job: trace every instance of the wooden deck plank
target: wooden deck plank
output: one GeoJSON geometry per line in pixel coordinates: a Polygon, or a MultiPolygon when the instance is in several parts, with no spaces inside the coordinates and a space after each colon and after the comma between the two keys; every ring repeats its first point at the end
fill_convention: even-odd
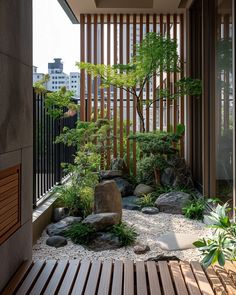
{"type": "Polygon", "coordinates": [[[229,295],[235,295],[236,293],[236,287],[232,280],[229,276],[226,270],[223,268],[217,265],[214,265],[213,267],[220,279],[228,294],[229,295]]]}
{"type": "Polygon", "coordinates": [[[185,283],[181,270],[179,263],[176,261],[171,261],[170,263],[169,261],[170,269],[172,274],[173,280],[176,290],[177,294],[180,295],[188,295],[187,287],[186,287],[185,283]]]}
{"type": "Polygon", "coordinates": [[[131,261],[125,261],[124,264],[124,295],[134,295],[134,263],[131,261]]]}
{"type": "Polygon", "coordinates": [[[100,262],[102,261],[94,261],[92,264],[88,280],[87,285],[85,290],[84,295],[95,295],[96,293],[97,288],[99,280],[100,272],[102,263],[100,262]]]}
{"type": "Polygon", "coordinates": [[[100,281],[98,289],[97,295],[109,295],[111,283],[112,269],[112,262],[111,260],[107,260],[102,264],[102,268],[100,281]]]}
{"type": "Polygon", "coordinates": [[[58,290],[63,279],[63,275],[64,276],[68,265],[68,261],[59,261],[53,274],[43,294],[46,295],[55,295],[58,290]]]}
{"type": "Polygon", "coordinates": [[[234,284],[236,284],[236,266],[233,262],[229,261],[226,261],[224,268],[225,268],[229,275],[232,280],[233,280],[234,284]]]}
{"type": "Polygon", "coordinates": [[[161,282],[163,287],[164,295],[175,295],[174,289],[170,273],[167,262],[165,261],[159,261],[158,264],[161,278],[161,282]]]}
{"type": "Polygon", "coordinates": [[[58,295],[63,295],[68,294],[71,292],[73,285],[74,281],[75,281],[79,265],[80,265],[80,261],[78,260],[70,261],[69,260],[69,264],[65,275],[59,290],[58,293],[58,295]]]}
{"type": "Polygon", "coordinates": [[[146,276],[145,263],[142,261],[137,261],[136,264],[136,273],[137,291],[137,295],[147,295],[147,281],[146,276]]]}
{"type": "Polygon", "coordinates": [[[47,283],[48,283],[55,268],[57,262],[55,260],[53,261],[47,261],[47,262],[44,267],[37,280],[29,294],[31,295],[35,295],[42,294],[42,293],[46,287],[47,283]]]}
{"type": "Polygon", "coordinates": [[[202,295],[214,295],[214,293],[204,272],[199,262],[191,262],[191,264],[192,270],[198,283],[199,288],[201,291],[202,295]]]}
{"type": "Polygon", "coordinates": [[[123,262],[118,260],[114,262],[113,275],[112,286],[112,290],[111,295],[122,295],[123,283],[123,262]]]}
{"type": "Polygon", "coordinates": [[[148,261],[147,264],[148,282],[149,280],[150,295],[161,295],[161,290],[158,275],[157,271],[157,267],[156,262],[152,261],[148,261]]]}
{"type": "Polygon", "coordinates": [[[205,272],[212,287],[216,295],[227,295],[227,293],[219,278],[216,273],[212,266],[209,266],[205,271],[205,272]]]}
{"type": "Polygon", "coordinates": [[[180,263],[182,271],[185,281],[186,284],[190,295],[201,295],[201,293],[198,287],[198,285],[191,268],[189,263],[187,262],[182,262],[180,263]]]}
{"type": "Polygon", "coordinates": [[[86,286],[86,283],[89,273],[91,262],[87,260],[83,260],[81,263],[77,277],[75,281],[71,295],[78,295],[83,294],[84,291],[86,286]]]}
{"type": "Polygon", "coordinates": [[[30,269],[33,265],[33,263],[28,261],[25,261],[20,267],[15,274],[13,278],[6,287],[2,293],[2,295],[6,295],[13,294],[16,292],[19,285],[23,280],[26,276],[30,269]]]}
{"type": "Polygon", "coordinates": [[[45,263],[44,261],[36,261],[31,268],[27,276],[20,287],[19,288],[16,293],[16,295],[24,295],[28,294],[28,292],[36,281],[38,277],[38,276],[44,267],[45,263]]]}

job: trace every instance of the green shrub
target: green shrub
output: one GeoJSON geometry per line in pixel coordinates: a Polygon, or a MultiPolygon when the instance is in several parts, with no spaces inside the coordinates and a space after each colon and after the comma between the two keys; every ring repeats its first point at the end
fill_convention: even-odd
{"type": "Polygon", "coordinates": [[[95,236],[96,231],[92,226],[80,223],[73,223],[70,227],[69,229],[64,232],[64,236],[65,236],[71,239],[74,243],[78,244],[87,245],[95,236]]]}
{"type": "Polygon", "coordinates": [[[121,223],[113,226],[109,231],[114,234],[118,238],[121,243],[122,246],[128,246],[134,244],[135,241],[138,235],[136,231],[133,226],[129,226],[125,223],[123,222],[121,223]]]}
{"type": "Polygon", "coordinates": [[[194,200],[188,203],[183,209],[183,213],[185,216],[186,217],[190,219],[201,220],[203,220],[203,215],[206,203],[204,199],[200,199],[198,200],[194,200]]]}
{"type": "Polygon", "coordinates": [[[74,183],[70,183],[72,184],[66,184],[62,186],[56,188],[55,191],[57,194],[57,203],[58,205],[63,206],[69,209],[69,213],[70,215],[86,217],[87,215],[91,214],[93,206],[94,191],[93,188],[87,186],[81,187],[74,183]]]}
{"type": "Polygon", "coordinates": [[[230,221],[228,204],[227,203],[222,206],[218,204],[215,210],[211,212],[209,217],[212,222],[211,228],[215,229],[215,232],[213,238],[203,239],[196,241],[194,244],[202,253],[204,257],[202,261],[203,266],[207,268],[209,266],[217,262],[222,266],[224,266],[226,260],[236,261],[236,224],[230,221]]]}
{"type": "Polygon", "coordinates": [[[154,205],[155,200],[156,200],[155,196],[151,195],[153,194],[151,193],[144,195],[140,198],[139,199],[136,203],[143,208],[144,207],[153,207],[154,205]]]}

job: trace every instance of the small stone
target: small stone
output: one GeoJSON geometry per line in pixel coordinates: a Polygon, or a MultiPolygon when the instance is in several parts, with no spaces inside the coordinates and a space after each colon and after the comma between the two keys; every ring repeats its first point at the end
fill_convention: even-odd
{"type": "Polygon", "coordinates": [[[160,195],[155,202],[155,205],[159,210],[161,212],[176,214],[183,214],[183,209],[192,199],[191,195],[183,192],[168,192],[170,193],[165,193],[160,195]]]}
{"type": "Polygon", "coordinates": [[[120,170],[103,170],[105,171],[101,171],[100,174],[101,179],[107,180],[108,179],[112,179],[117,177],[121,177],[122,175],[122,171],[120,170]]]}
{"type": "Polygon", "coordinates": [[[148,194],[154,191],[154,188],[150,186],[144,184],[140,184],[137,186],[136,187],[134,191],[134,195],[140,197],[141,197],[146,194],[148,194]]]}
{"type": "Polygon", "coordinates": [[[145,214],[154,215],[154,214],[158,214],[159,212],[158,208],[154,207],[146,207],[142,208],[141,212],[145,214]]]}
{"type": "Polygon", "coordinates": [[[184,250],[194,248],[196,247],[192,244],[200,238],[196,235],[191,234],[173,233],[169,233],[159,237],[156,241],[157,245],[163,250],[171,251],[184,250]]]}
{"type": "Polygon", "coordinates": [[[113,180],[115,181],[118,188],[123,198],[124,197],[129,196],[133,194],[133,186],[126,180],[120,177],[116,178],[113,180]]]}
{"type": "Polygon", "coordinates": [[[132,210],[140,211],[141,210],[141,206],[136,204],[136,202],[140,199],[136,196],[130,196],[122,198],[123,209],[132,210]]]}
{"type": "Polygon", "coordinates": [[[66,238],[65,238],[61,236],[51,236],[53,237],[49,237],[46,241],[46,244],[49,246],[57,248],[62,247],[66,245],[67,245],[67,241],[66,238]]]}
{"type": "Polygon", "coordinates": [[[82,222],[83,224],[87,224],[92,226],[98,231],[106,229],[107,227],[115,225],[119,223],[120,221],[119,215],[116,213],[100,213],[98,214],[92,214],[86,217],[82,222]]]}
{"type": "Polygon", "coordinates": [[[150,247],[148,245],[144,245],[138,244],[140,245],[135,245],[134,248],[134,253],[138,255],[144,254],[149,251],[150,251],[150,247]]]}
{"type": "Polygon", "coordinates": [[[59,207],[61,208],[55,208],[53,212],[53,222],[58,222],[68,216],[69,212],[69,209],[64,207],[59,207]]]}

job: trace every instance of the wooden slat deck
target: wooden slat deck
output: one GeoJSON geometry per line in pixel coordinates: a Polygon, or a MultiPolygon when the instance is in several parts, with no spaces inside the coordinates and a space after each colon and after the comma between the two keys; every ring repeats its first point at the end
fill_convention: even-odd
{"type": "Polygon", "coordinates": [[[181,262],[173,261],[169,262],[161,261],[157,262],[151,261],[146,262],[116,261],[102,261],[75,260],[71,261],[38,261],[24,264],[15,275],[1,295],[42,295],[51,295],[58,294],[65,295],[69,294],[76,295],[236,295],[236,263],[231,263],[227,262],[224,269],[218,266],[210,267],[205,271],[198,262],[181,262]]]}

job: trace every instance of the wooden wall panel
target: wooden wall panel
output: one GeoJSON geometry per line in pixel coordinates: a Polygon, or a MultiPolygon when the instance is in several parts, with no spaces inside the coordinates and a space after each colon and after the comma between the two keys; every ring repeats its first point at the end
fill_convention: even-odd
{"type": "Polygon", "coordinates": [[[0,171],[0,245],[10,237],[20,226],[20,166],[18,165],[5,170],[0,171]]]}
{"type": "MultiPolygon", "coordinates": [[[[81,30],[80,34],[81,42],[81,61],[91,61],[95,63],[116,64],[121,63],[128,63],[132,58],[135,53],[135,44],[141,42],[147,32],[153,31],[178,40],[181,58],[183,61],[184,55],[183,15],[125,15],[121,14],[117,15],[100,15],[81,15],[81,30]]],[[[112,119],[114,137],[112,141],[108,140],[108,144],[112,143],[112,151],[108,153],[106,167],[110,166],[111,157],[124,157],[134,174],[136,173],[136,143],[126,139],[130,132],[135,133],[142,130],[139,118],[136,111],[137,102],[134,96],[122,90],[111,87],[107,89],[100,89],[101,82],[99,78],[90,77],[81,70],[81,77],[80,102],[81,108],[80,112],[81,120],[97,120],[98,117],[112,119]],[[126,120],[126,128],[123,127],[126,120]]],[[[145,118],[145,123],[146,131],[161,130],[175,130],[178,123],[184,123],[184,97],[179,100],[161,99],[155,101],[157,90],[166,87],[170,87],[173,91],[175,81],[183,75],[183,70],[180,75],[162,73],[147,84],[143,97],[144,101],[155,99],[151,108],[147,108],[145,102],[142,107],[142,112],[145,118]]],[[[183,155],[184,147],[184,142],[182,142],[181,152],[183,155]]]]}

